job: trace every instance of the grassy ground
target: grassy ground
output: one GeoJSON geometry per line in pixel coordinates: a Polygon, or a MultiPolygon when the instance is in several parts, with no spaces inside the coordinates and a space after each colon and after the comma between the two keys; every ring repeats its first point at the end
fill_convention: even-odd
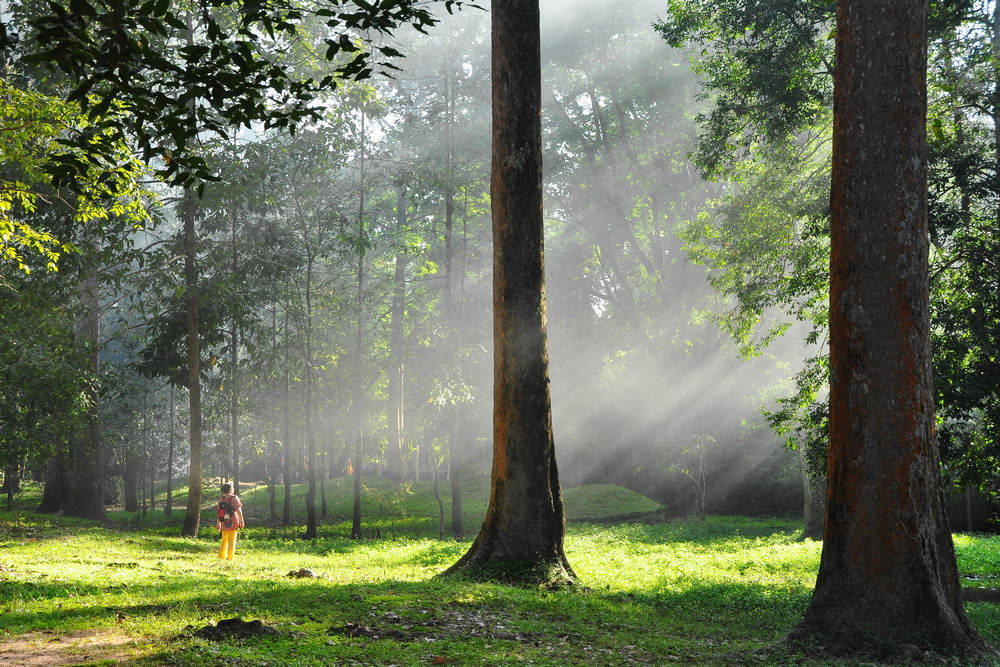
{"type": "MultiPolygon", "coordinates": [[[[158,509],[135,526],[134,515],[114,514],[108,525],[39,515],[21,509],[0,514],[0,664],[63,664],[90,662],[191,665],[426,664],[716,664],[779,639],[801,616],[811,593],[821,544],[799,540],[796,521],[724,517],[653,524],[570,523],[566,541],[568,557],[583,585],[579,589],[537,590],[466,582],[436,576],[468,549],[469,542],[437,538],[437,506],[428,484],[412,485],[404,491],[375,478],[366,480],[366,531],[380,527],[382,539],[349,540],[350,484],[328,486],[328,517],[316,541],[297,539],[299,530],[268,526],[266,489],[244,491],[251,527],[241,532],[235,563],[219,562],[215,530],[206,511],[201,539],[177,538],[181,510],[168,522],[158,509]],[[196,629],[233,616],[264,621],[280,633],[271,637],[215,641],[193,636],[196,629]],[[317,578],[289,578],[286,574],[303,567],[313,571],[317,578]]],[[[567,514],[595,519],[603,506],[611,516],[656,509],[655,503],[615,487],[584,487],[566,490],[567,514]]],[[[969,586],[996,586],[1000,573],[1000,537],[957,535],[959,566],[969,586]]],[[[976,626],[995,645],[1000,644],[1000,613],[992,603],[967,604],[976,626]]],[[[465,502],[467,530],[473,534],[487,499],[482,485],[471,485],[465,502]]],[[[773,657],[774,664],[823,664],[786,654],[773,657]]]]}

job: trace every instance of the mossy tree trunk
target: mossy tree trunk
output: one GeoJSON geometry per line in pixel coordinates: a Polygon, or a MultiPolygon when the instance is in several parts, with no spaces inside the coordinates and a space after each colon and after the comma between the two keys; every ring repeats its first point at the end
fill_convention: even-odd
{"type": "Polygon", "coordinates": [[[840,0],[837,11],[831,214],[830,358],[831,374],[827,506],[822,557],[815,592],[803,621],[790,637],[822,646],[825,654],[873,653],[895,660],[913,645],[962,656],[978,656],[990,650],[972,626],[962,606],[955,553],[945,515],[935,432],[929,330],[926,135],[927,2],[911,0],[888,4],[877,0],[840,0]]]}
{"type": "Polygon", "coordinates": [[[541,156],[539,16],[538,0],[509,0],[493,4],[492,17],[493,152],[491,182],[494,253],[494,433],[490,502],[483,525],[470,550],[448,571],[469,576],[524,582],[569,581],[575,577],[564,553],[565,515],[557,471],[551,418],[543,270],[542,172],[541,156]]]}

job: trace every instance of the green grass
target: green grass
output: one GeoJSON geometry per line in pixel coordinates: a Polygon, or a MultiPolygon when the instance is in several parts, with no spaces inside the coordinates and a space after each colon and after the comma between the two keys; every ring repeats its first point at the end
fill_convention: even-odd
{"type": "Polygon", "coordinates": [[[645,496],[620,486],[600,484],[591,484],[564,489],[564,502],[568,521],[596,520],[606,517],[652,512],[661,509],[661,505],[645,496]]]}
{"type": "MultiPolygon", "coordinates": [[[[328,518],[315,541],[297,539],[300,530],[268,525],[266,489],[244,491],[251,527],[241,532],[234,564],[218,561],[215,529],[204,528],[201,539],[177,538],[181,510],[168,523],[159,511],[149,514],[136,531],[123,530],[129,517],[116,515],[107,525],[17,511],[0,515],[0,659],[10,641],[45,648],[60,638],[92,633],[125,641],[114,653],[66,649],[74,660],[186,665],[365,664],[425,665],[442,655],[452,664],[719,664],[720,656],[752,650],[777,640],[797,622],[807,605],[818,565],[820,542],[800,541],[797,521],[719,517],[654,524],[571,523],[566,538],[567,555],[581,582],[581,587],[545,591],[437,577],[467,549],[470,542],[435,539],[437,505],[428,485],[418,484],[393,498],[394,485],[366,478],[366,527],[383,526],[382,540],[348,540],[350,483],[329,485],[328,518]],[[217,642],[192,637],[191,630],[233,616],[261,620],[281,632],[278,637],[217,642]],[[304,566],[321,575],[315,579],[290,579],[285,573],[304,566]],[[364,626],[377,637],[350,637],[343,628],[364,626]]],[[[972,583],[993,586],[1000,573],[1000,537],[958,535],[956,539],[960,569],[972,583]]],[[[569,514],[607,506],[610,514],[624,514],[653,502],[610,487],[565,490],[569,514]]],[[[1000,615],[993,604],[968,604],[973,621],[992,643],[1000,643],[1000,615]]],[[[469,484],[463,503],[471,517],[485,508],[486,489],[469,484]]],[[[785,654],[780,664],[821,664],[785,654]]]]}

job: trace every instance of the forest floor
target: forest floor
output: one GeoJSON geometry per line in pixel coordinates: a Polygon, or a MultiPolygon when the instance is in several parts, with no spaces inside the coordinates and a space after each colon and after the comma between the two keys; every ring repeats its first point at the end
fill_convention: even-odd
{"type": "MultiPolygon", "coordinates": [[[[438,575],[465,552],[470,541],[437,538],[437,506],[427,482],[400,489],[376,477],[365,481],[366,540],[349,540],[350,483],[327,484],[328,512],[317,540],[299,540],[300,529],[268,525],[267,489],[243,490],[250,526],[240,533],[235,562],[220,561],[210,504],[217,494],[208,491],[200,538],[178,538],[182,507],[168,519],[160,508],[145,515],[110,513],[108,522],[97,523],[32,513],[30,492],[13,511],[0,512],[0,665],[128,664],[143,665],[470,665],[629,665],[759,663],[753,652],[780,639],[800,619],[811,595],[821,543],[800,539],[797,520],[732,517],[640,523],[598,524],[599,515],[635,515],[657,509],[656,503],[615,486],[566,489],[566,505],[571,521],[566,540],[568,558],[580,579],[580,586],[549,590],[470,582],[438,575]],[[232,628],[218,622],[235,618],[264,624],[232,628]]],[[[1000,587],[1000,536],[959,534],[955,538],[964,587],[1000,587]]],[[[1000,645],[1000,609],[994,603],[972,602],[966,604],[975,625],[994,646],[1000,645]]],[[[485,491],[474,486],[467,497],[466,531],[473,534],[485,505],[485,491]]],[[[833,664],[792,654],[770,653],[768,664],[833,664]]],[[[300,517],[303,488],[294,488],[294,517],[300,517]]]]}

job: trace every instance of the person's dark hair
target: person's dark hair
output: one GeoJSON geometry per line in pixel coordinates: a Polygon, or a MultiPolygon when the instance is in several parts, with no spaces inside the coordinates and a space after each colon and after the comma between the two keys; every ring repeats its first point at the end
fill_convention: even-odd
{"type": "Polygon", "coordinates": [[[229,494],[232,488],[231,484],[227,483],[223,483],[221,487],[221,490],[224,495],[229,494]]]}

